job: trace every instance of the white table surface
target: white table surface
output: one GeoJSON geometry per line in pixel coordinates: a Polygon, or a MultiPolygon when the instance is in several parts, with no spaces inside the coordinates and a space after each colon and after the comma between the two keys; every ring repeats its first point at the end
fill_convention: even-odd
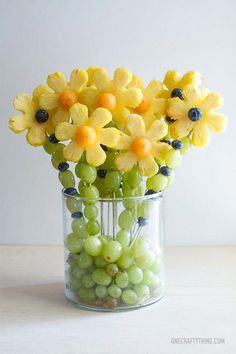
{"type": "Polygon", "coordinates": [[[203,354],[218,353],[236,354],[236,247],[167,247],[166,256],[167,293],[161,301],[153,305],[142,309],[118,313],[104,313],[88,311],[76,308],[64,298],[63,287],[63,247],[0,246],[0,354],[18,353],[31,354],[60,353],[93,354],[97,353],[106,354],[159,354],[166,353],[170,354],[199,353],[203,354]],[[224,338],[224,344],[171,344],[171,338],[224,338]]]}

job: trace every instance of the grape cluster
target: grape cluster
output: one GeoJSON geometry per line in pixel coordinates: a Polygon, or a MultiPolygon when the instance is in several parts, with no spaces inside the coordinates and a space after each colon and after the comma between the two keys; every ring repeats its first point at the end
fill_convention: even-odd
{"type": "Polygon", "coordinates": [[[160,271],[160,261],[151,249],[149,244],[144,237],[139,237],[132,246],[127,246],[127,242],[129,235],[122,230],[118,231],[115,242],[111,236],[92,236],[88,234],[86,229],[79,222],[77,230],[74,224],[73,232],[67,236],[65,243],[66,247],[70,252],[67,259],[68,265],[66,284],[68,290],[73,293],[80,302],[85,304],[107,308],[116,308],[117,306],[138,305],[152,297],[161,290],[160,271]]]}
{"type": "Polygon", "coordinates": [[[172,182],[174,175],[174,171],[180,164],[182,155],[188,150],[189,143],[186,139],[178,140],[165,140],[172,147],[167,153],[165,159],[165,166],[160,160],[159,167],[159,172],[155,175],[146,179],[141,176],[136,166],[130,171],[123,173],[117,170],[115,163],[116,151],[106,149],[107,157],[103,165],[96,168],[88,164],[84,157],[75,165],[75,175],[69,169],[69,165],[63,155],[64,145],[51,137],[45,143],[44,148],[51,156],[52,165],[58,170],[58,177],[65,190],[67,208],[71,215],[71,232],[66,236],[65,245],[69,252],[66,282],[67,289],[82,303],[105,308],[115,308],[120,306],[139,305],[161,291],[160,270],[160,260],[153,251],[151,246],[143,235],[145,228],[149,221],[150,212],[152,207],[152,199],[137,199],[136,197],[153,194],[165,190],[172,182]],[[113,213],[112,224],[117,224],[118,230],[114,229],[112,235],[103,229],[102,220],[97,202],[97,198],[122,198],[123,209],[119,211],[119,215],[113,213]],[[79,195],[80,199],[72,197],[79,195]]]}

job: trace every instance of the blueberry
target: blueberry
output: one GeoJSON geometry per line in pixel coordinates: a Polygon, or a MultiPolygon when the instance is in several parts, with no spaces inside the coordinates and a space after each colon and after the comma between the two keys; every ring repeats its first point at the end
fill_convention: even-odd
{"type": "Polygon", "coordinates": [[[73,218],[82,218],[83,217],[83,213],[80,211],[78,211],[71,214],[72,219],[73,218]]]}
{"type": "Polygon", "coordinates": [[[167,177],[171,175],[171,169],[170,168],[166,166],[162,166],[159,171],[162,175],[167,177]]]}
{"type": "Polygon", "coordinates": [[[138,223],[140,227],[142,227],[148,224],[148,219],[147,219],[143,217],[139,217],[138,219],[138,223]]]}
{"type": "Polygon", "coordinates": [[[178,88],[176,88],[172,90],[171,95],[172,98],[177,97],[181,99],[182,101],[183,99],[183,93],[182,89],[178,88]]]}
{"type": "Polygon", "coordinates": [[[66,188],[64,191],[64,193],[68,195],[75,196],[77,194],[77,190],[75,188],[69,187],[70,188],[66,188]]]}
{"type": "Polygon", "coordinates": [[[188,116],[191,121],[195,122],[199,120],[200,120],[200,119],[202,116],[202,111],[198,108],[191,108],[188,112],[188,116]]]}
{"type": "Polygon", "coordinates": [[[177,150],[180,149],[182,149],[183,145],[183,143],[179,140],[173,140],[171,145],[172,145],[173,148],[177,150]]]}
{"type": "Polygon", "coordinates": [[[171,118],[171,117],[166,116],[166,118],[165,118],[168,123],[171,124],[175,122],[176,120],[171,118]]]}
{"type": "Polygon", "coordinates": [[[65,171],[69,168],[69,164],[67,162],[63,162],[58,165],[58,170],[61,171],[65,171]]]}
{"type": "Polygon", "coordinates": [[[104,170],[100,169],[102,170],[97,170],[97,176],[100,178],[105,178],[107,173],[107,170],[104,170]]]}
{"type": "Polygon", "coordinates": [[[55,144],[59,142],[60,141],[56,138],[55,134],[51,134],[48,138],[49,142],[50,142],[55,144]]]}
{"type": "Polygon", "coordinates": [[[49,119],[49,115],[47,111],[40,109],[37,111],[36,111],[35,115],[35,119],[36,119],[38,123],[43,123],[45,122],[49,119]]]}
{"type": "Polygon", "coordinates": [[[165,144],[171,145],[171,141],[167,139],[163,139],[159,141],[165,143],[167,143],[165,144]]]}
{"type": "Polygon", "coordinates": [[[145,195],[149,195],[156,194],[156,191],[155,191],[151,189],[149,190],[147,190],[145,194],[145,195]]]}

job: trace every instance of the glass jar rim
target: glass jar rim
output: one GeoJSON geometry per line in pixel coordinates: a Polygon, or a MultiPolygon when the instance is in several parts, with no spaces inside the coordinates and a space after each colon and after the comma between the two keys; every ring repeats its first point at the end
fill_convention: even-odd
{"type": "Polygon", "coordinates": [[[62,189],[62,194],[64,198],[71,198],[82,202],[85,201],[104,202],[115,202],[134,201],[142,201],[149,200],[158,199],[163,197],[164,191],[158,192],[151,194],[141,196],[129,197],[108,198],[107,197],[105,198],[100,197],[96,198],[92,197],[81,197],[77,195],[72,195],[65,193],[66,188],[62,189]]]}

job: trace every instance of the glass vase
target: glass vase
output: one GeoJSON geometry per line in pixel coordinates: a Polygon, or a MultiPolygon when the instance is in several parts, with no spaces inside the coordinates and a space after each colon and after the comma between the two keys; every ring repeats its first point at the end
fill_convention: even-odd
{"type": "Polygon", "coordinates": [[[64,242],[65,248],[65,297],[80,307],[103,311],[116,311],[139,308],[154,303],[163,297],[164,289],[163,262],[163,208],[162,203],[163,197],[162,193],[153,194],[140,197],[124,198],[93,199],[67,195],[63,192],[64,242]]]}

